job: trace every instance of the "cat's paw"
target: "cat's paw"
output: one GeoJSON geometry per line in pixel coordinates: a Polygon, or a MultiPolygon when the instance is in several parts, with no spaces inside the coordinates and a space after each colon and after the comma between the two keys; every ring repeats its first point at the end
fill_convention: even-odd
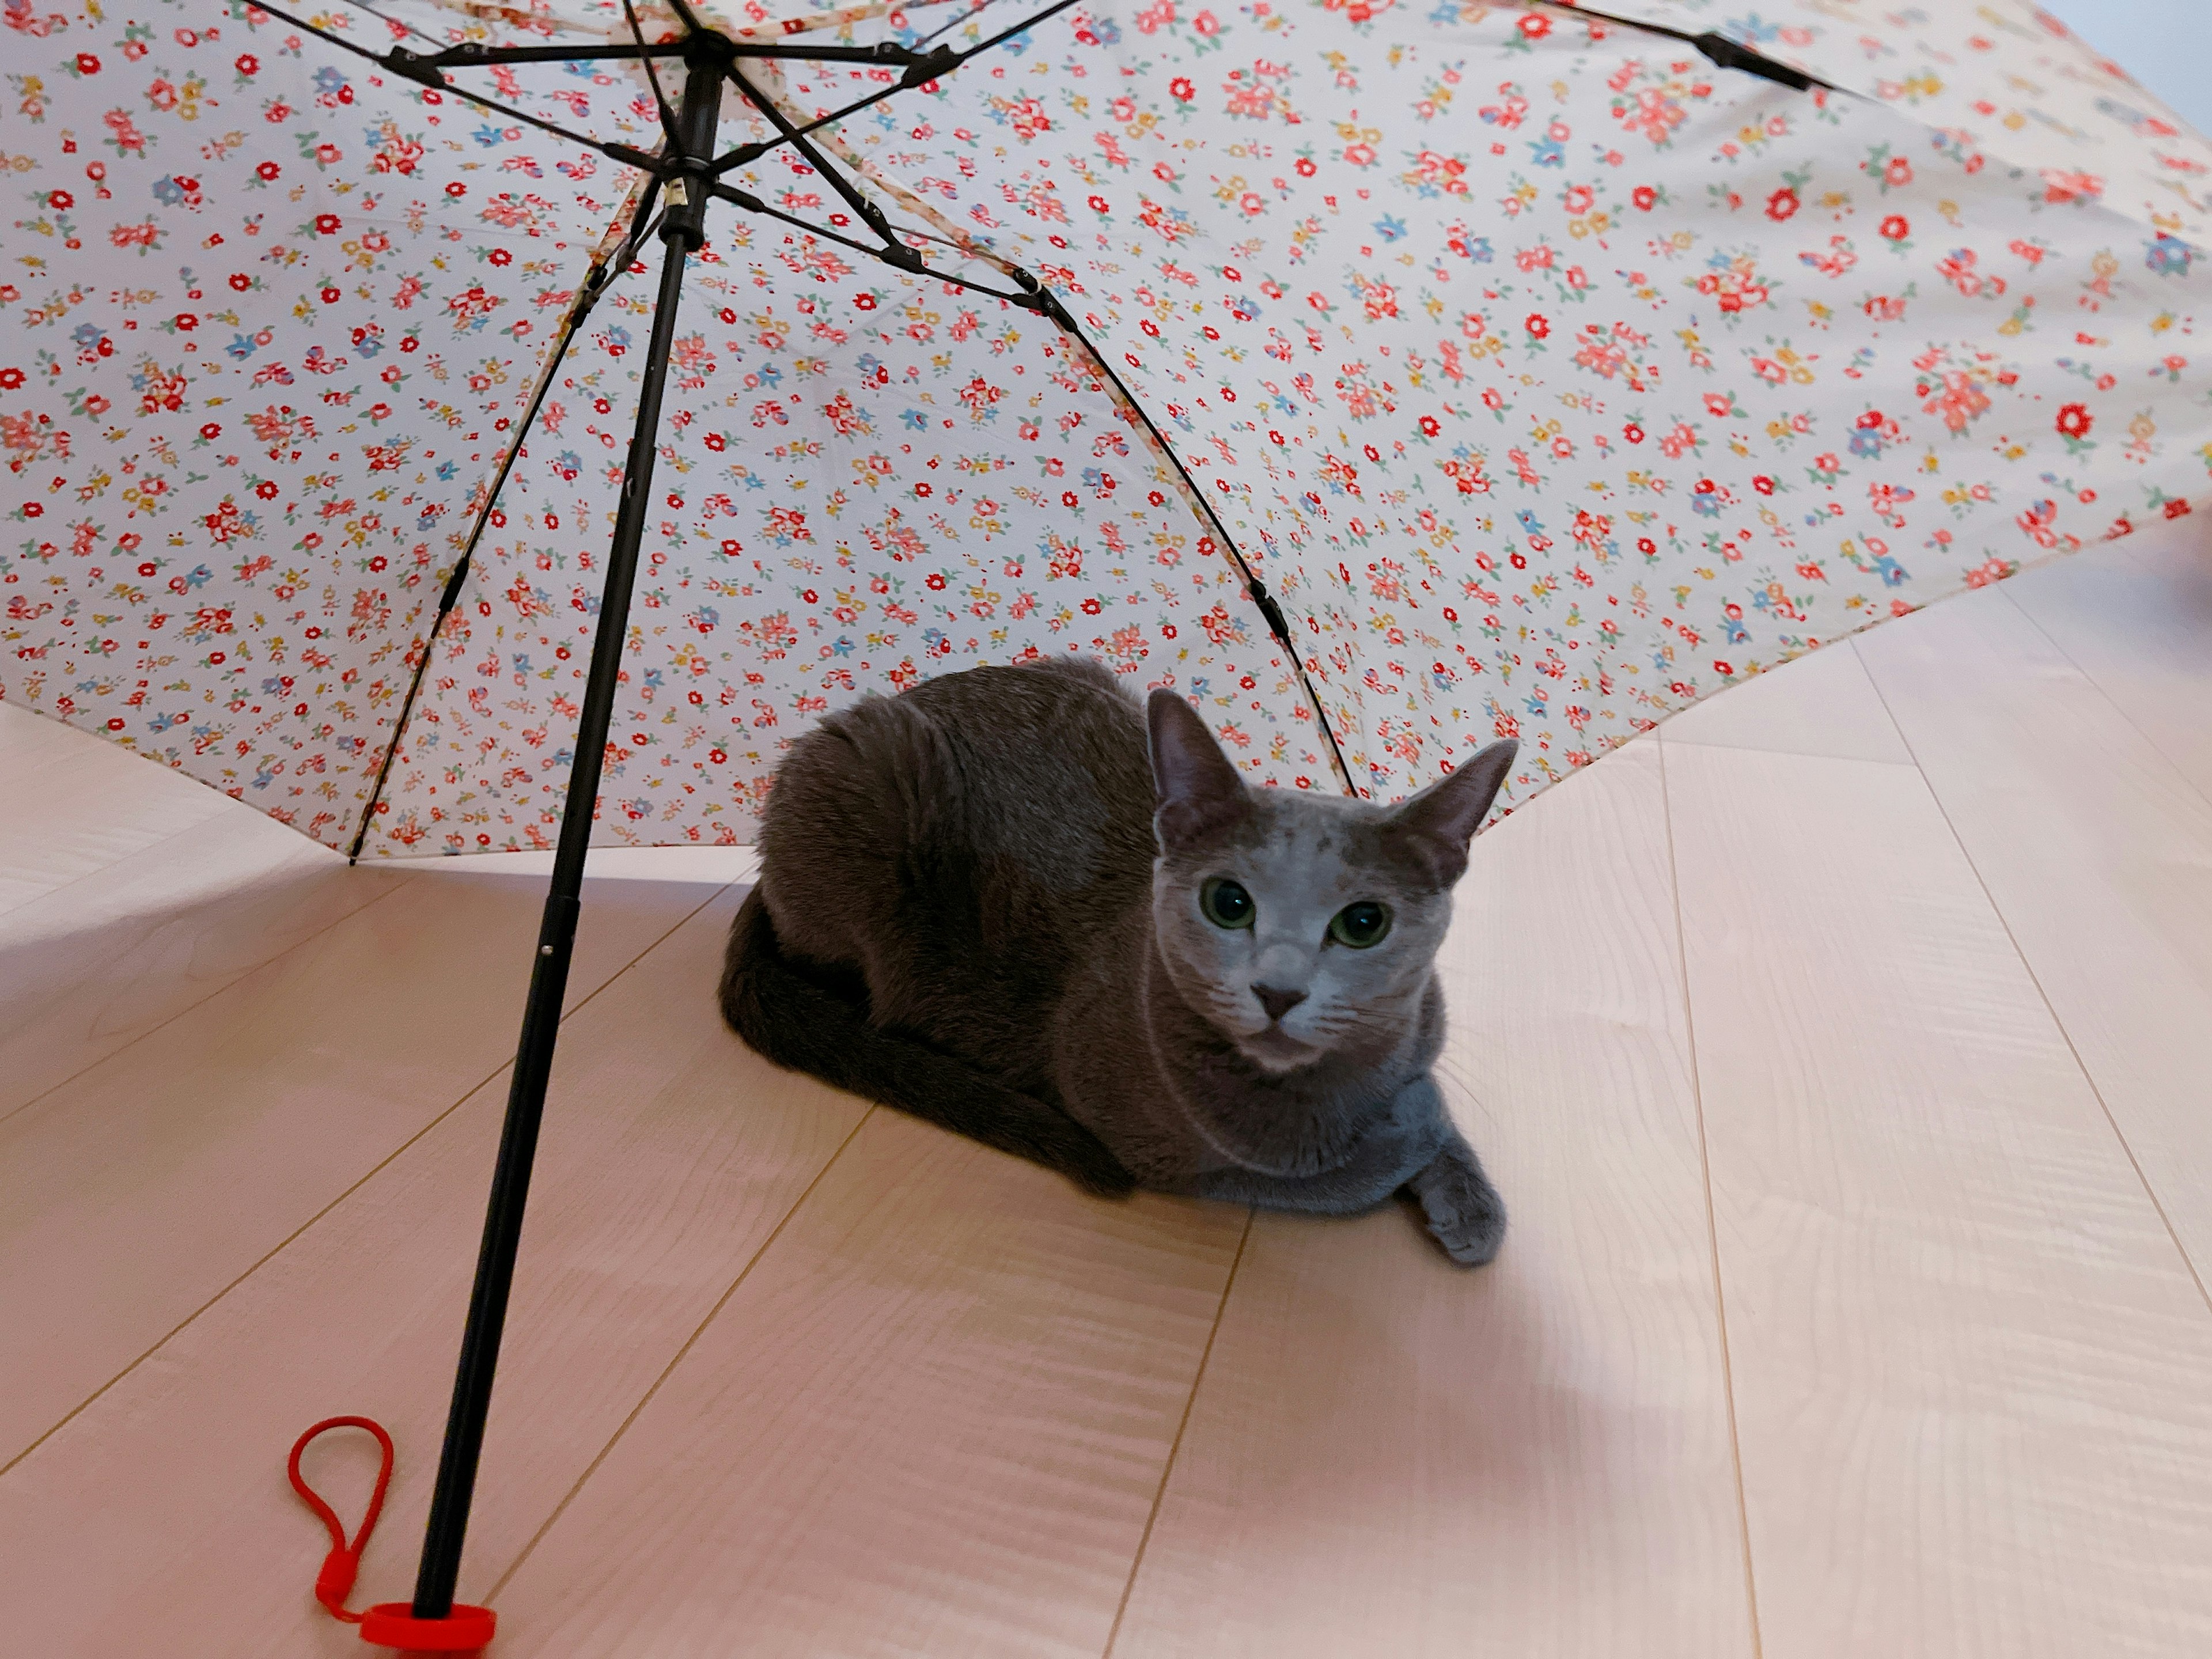
{"type": "Polygon", "coordinates": [[[1462,1146],[1448,1147],[1410,1185],[1422,1208],[1432,1237],[1455,1263],[1470,1267],[1486,1265],[1496,1256],[1505,1236],[1507,1222],[1504,1203],[1471,1151],[1462,1146]]]}

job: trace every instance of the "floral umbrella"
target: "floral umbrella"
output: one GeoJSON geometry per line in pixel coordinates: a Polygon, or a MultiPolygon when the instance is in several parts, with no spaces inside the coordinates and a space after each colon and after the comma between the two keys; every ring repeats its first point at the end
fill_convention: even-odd
{"type": "Polygon", "coordinates": [[[1522,738],[1517,799],[1693,700],[1842,634],[2150,520],[2183,514],[2212,453],[2203,381],[2191,372],[2212,147],[2032,7],[1993,4],[1901,20],[1849,0],[1791,0],[1715,34],[1705,0],[1638,3],[1634,27],[1563,9],[1357,1],[1232,9],[1160,1],[1060,26],[1028,61],[947,83],[933,131],[866,131],[860,141],[981,240],[1045,274],[1163,425],[1247,556],[1299,621],[1309,661],[1363,788],[1402,794],[1497,733],[1522,738]]]}
{"type": "MultiPolygon", "coordinates": [[[[1827,88],[1721,70],[1691,41],[1557,9],[1350,5],[1221,14],[1164,0],[1117,20],[1073,10],[817,136],[940,264],[992,278],[991,254],[1042,276],[1103,357],[1049,322],[757,216],[718,221],[686,299],[659,501],[596,839],[743,842],[784,740],[823,708],[953,667],[1074,646],[1194,695],[1256,776],[1328,787],[1334,757],[1236,558],[1284,601],[1334,737],[1362,788],[1399,794],[1499,731],[1524,739],[1514,801],[1679,706],[1852,629],[2185,504],[2208,422],[2185,375],[2212,149],[2037,12],[1993,7],[1898,27],[1838,1],[1782,6],[1732,36],[1827,88]],[[1194,473],[1226,536],[1194,509],[1170,459],[1194,473]]],[[[610,258],[638,175],[591,152],[265,24],[112,29],[20,7],[8,17],[55,65],[13,76],[26,195],[0,408],[24,537],[6,554],[5,695],[161,757],[332,843],[382,855],[548,845],[556,822],[652,279],[626,268],[540,386],[590,253],[610,258]],[[433,651],[421,647],[470,532],[479,538],[433,651]],[[536,391],[544,397],[489,517],[477,518],[536,391]]],[[[633,64],[563,58],[475,76],[514,110],[622,144],[653,142],[653,92],[633,64]]],[[[618,5],[518,13],[406,0],[386,16],[333,15],[373,47],[627,40],[618,5]]],[[[808,20],[840,40],[980,41],[996,14],[854,7],[808,20]]],[[[803,119],[900,78],[883,64],[765,65],[759,84],[803,119]]],[[[858,219],[787,145],[737,180],[828,231],[858,219]]],[[[1634,0],[1622,14],[1692,35],[1711,21],[1692,0],[1634,0]]]]}
{"type": "Polygon", "coordinates": [[[2141,93],[2025,9],[1897,27],[1826,0],[1710,29],[1702,0],[1623,0],[1625,21],[1546,6],[1246,5],[842,7],[799,16],[544,0],[525,10],[448,0],[124,24],[10,2],[19,45],[7,163],[28,198],[1,294],[0,423],[24,535],[0,557],[5,695],[163,758],[328,842],[374,856],[559,844],[415,1615],[447,1620],[588,842],[744,842],[786,741],[826,709],[967,665],[1079,649],[1190,696],[1258,781],[1400,795],[1498,733],[1522,738],[1516,800],[1707,692],[1880,618],[2187,505],[2212,422],[2187,372],[2211,152],[2141,93]]]}

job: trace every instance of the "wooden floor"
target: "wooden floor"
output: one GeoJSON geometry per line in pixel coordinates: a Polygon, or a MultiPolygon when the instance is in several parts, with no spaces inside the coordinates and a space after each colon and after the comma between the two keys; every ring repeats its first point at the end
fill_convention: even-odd
{"type": "MultiPolygon", "coordinates": [[[[716,1024],[710,991],[744,861],[650,854],[595,864],[462,1589],[501,1610],[498,1655],[606,1656],[1459,1656],[1820,1659],[2212,1655],[2212,544],[2173,533],[2097,551],[1884,628],[1722,696],[1564,785],[1482,839],[1445,954],[1455,1105],[1515,1213],[1504,1255],[1481,1273],[1451,1268],[1401,1212],[1331,1224],[1162,1199],[1093,1202],[1050,1176],[766,1067],[716,1024]]],[[[0,1613],[11,1655],[331,1656],[363,1650],[309,1598],[324,1540],[282,1478],[291,1437],[325,1413],[372,1413],[397,1434],[401,1464],[356,1601],[404,1598],[425,1510],[543,877],[496,861],[356,871],[250,812],[93,740],[0,707],[0,1613]]],[[[362,1437],[316,1450],[310,1473],[356,1515],[374,1465],[362,1437]]]]}

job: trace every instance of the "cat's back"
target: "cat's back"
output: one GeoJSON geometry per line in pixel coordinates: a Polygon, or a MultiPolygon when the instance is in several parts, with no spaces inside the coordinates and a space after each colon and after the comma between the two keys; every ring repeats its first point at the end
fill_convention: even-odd
{"type": "Polygon", "coordinates": [[[982,667],[939,678],[893,699],[872,698],[828,718],[795,743],[779,770],[762,828],[763,879],[778,914],[835,902],[884,916],[927,890],[933,909],[949,901],[1000,913],[1026,904],[1054,915],[1150,880],[1152,798],[1143,708],[1102,664],[1073,659],[1016,667],[982,667]]]}

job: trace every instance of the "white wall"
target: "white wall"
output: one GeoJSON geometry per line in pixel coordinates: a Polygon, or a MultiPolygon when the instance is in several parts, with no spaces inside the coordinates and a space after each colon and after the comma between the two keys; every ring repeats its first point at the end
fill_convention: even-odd
{"type": "Polygon", "coordinates": [[[2212,137],[2212,0],[2041,0],[2043,7],[2167,103],[2200,133],[2212,137]]]}

